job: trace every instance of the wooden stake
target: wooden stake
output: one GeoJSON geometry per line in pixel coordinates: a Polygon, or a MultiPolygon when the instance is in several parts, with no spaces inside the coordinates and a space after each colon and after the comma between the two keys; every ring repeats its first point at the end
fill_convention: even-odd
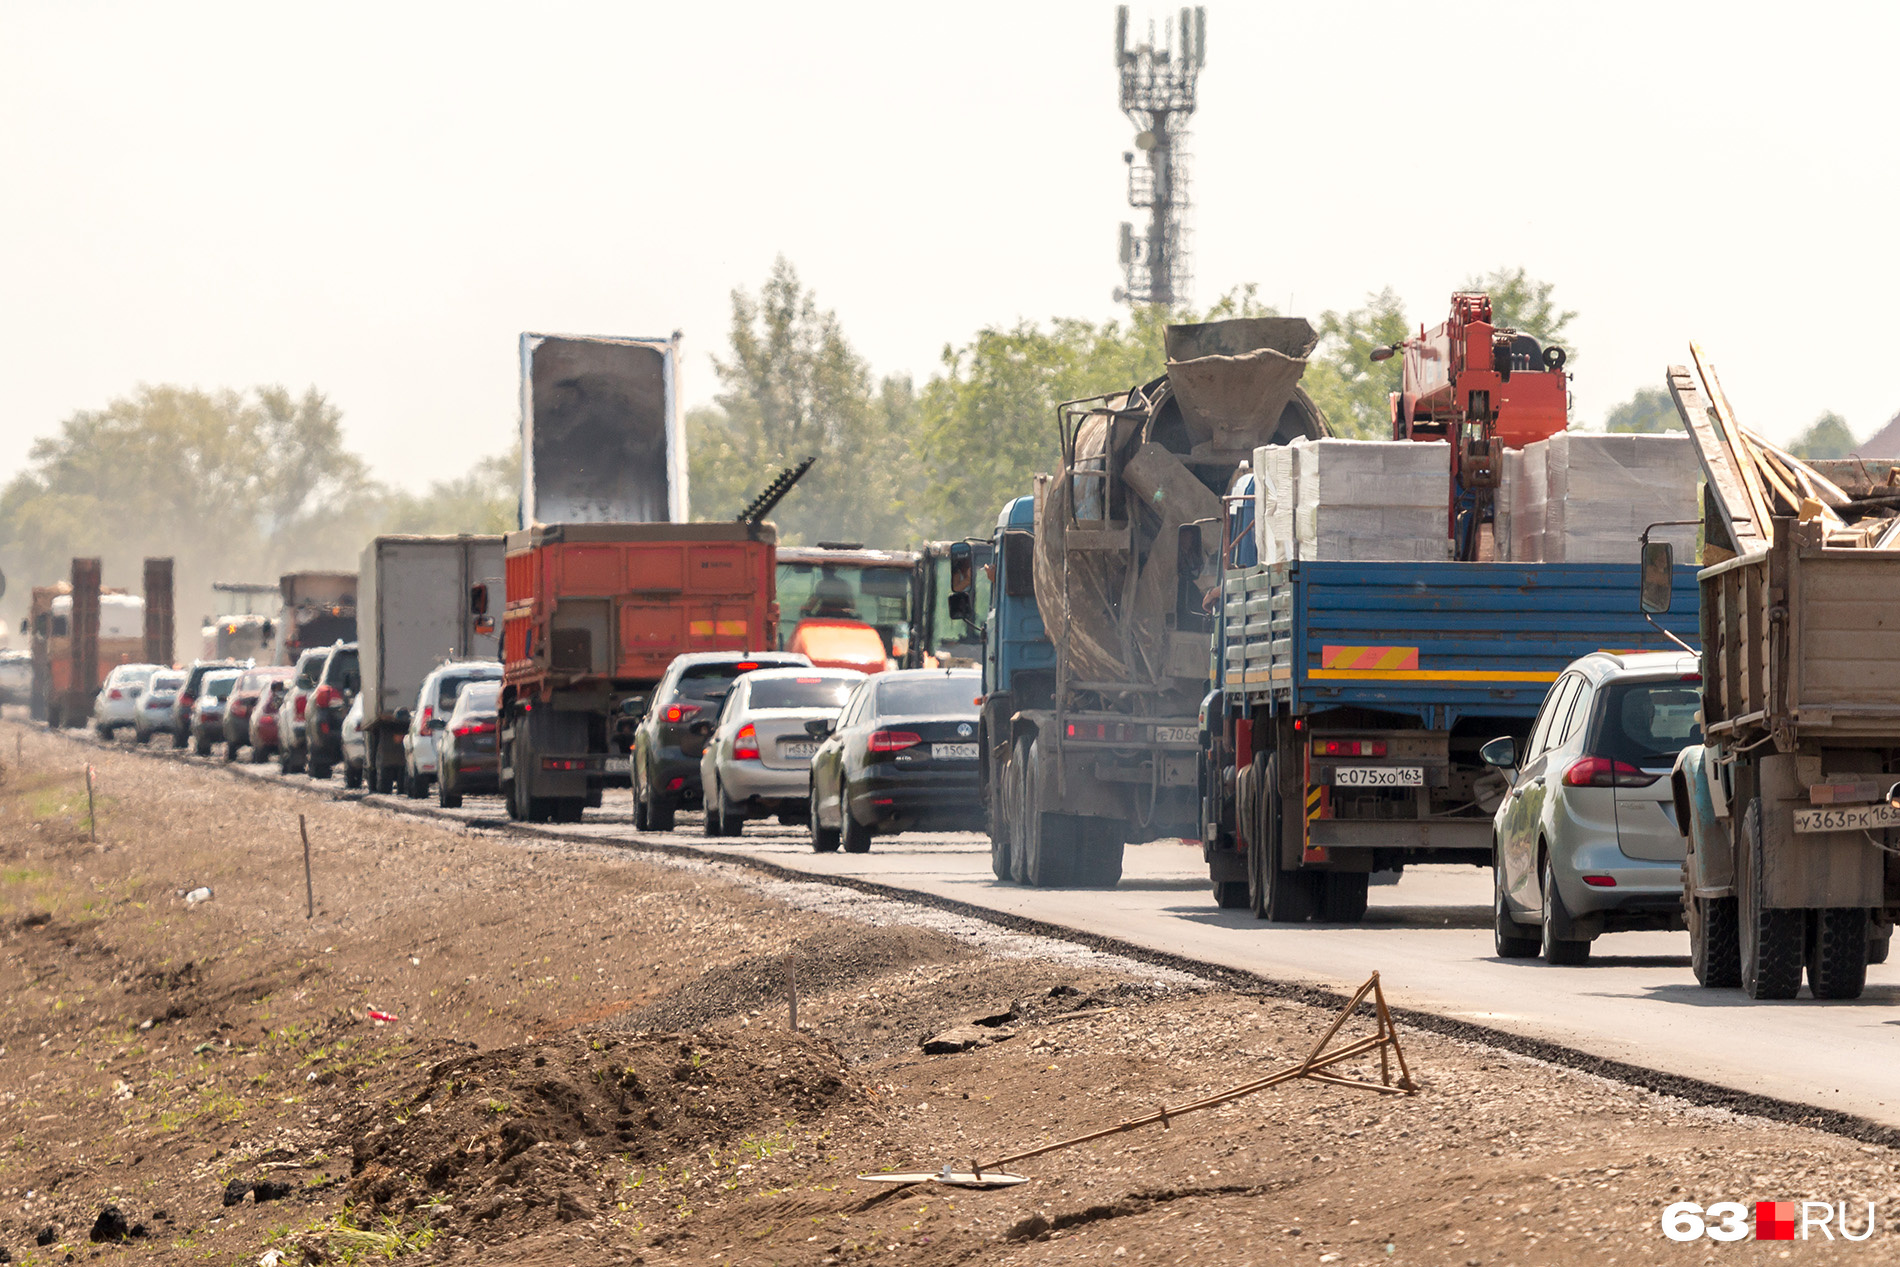
{"type": "Polygon", "coordinates": [[[88,816],[89,838],[90,843],[96,843],[96,822],[94,788],[94,767],[89,763],[85,770],[86,785],[88,797],[88,816]]]}
{"type": "Polygon", "coordinates": [[[796,1033],[798,1029],[798,1001],[794,953],[787,952],[786,961],[786,973],[788,988],[790,1029],[796,1033]]]}
{"type": "Polygon", "coordinates": [[[299,828],[302,841],[306,880],[307,919],[314,919],[314,902],[310,846],[305,815],[299,814],[299,828]]]}

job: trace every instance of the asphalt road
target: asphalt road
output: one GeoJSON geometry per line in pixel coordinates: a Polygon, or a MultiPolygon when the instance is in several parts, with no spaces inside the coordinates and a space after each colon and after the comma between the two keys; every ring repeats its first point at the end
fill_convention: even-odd
{"type": "MultiPolygon", "coordinates": [[[[1627,933],[1601,938],[1588,966],[1569,968],[1495,958],[1491,945],[1489,872],[1466,866],[1410,869],[1398,884],[1373,886],[1367,917],[1361,926],[1275,925],[1214,907],[1198,848],[1173,842],[1128,847],[1122,884],[1115,890],[1036,890],[1000,883],[991,875],[986,838],[969,832],[878,837],[868,855],[812,853],[803,829],[755,821],[737,841],[706,838],[695,815],[682,814],[678,831],[641,837],[719,854],[750,855],[815,875],[851,875],[1289,981],[1349,989],[1377,969],[1390,1001],[1743,1091],[1834,1109],[1900,1128],[1900,1062],[1894,1055],[1900,1032],[1900,962],[1871,967],[1866,992],[1854,1001],[1751,1002],[1738,990],[1703,990],[1690,973],[1686,933],[1627,933]]],[[[629,795],[610,791],[601,810],[589,811],[583,823],[548,829],[618,840],[634,839],[629,795]]],[[[502,804],[494,798],[470,797],[462,810],[436,812],[474,822],[503,820],[502,804]]],[[[276,778],[275,766],[238,766],[240,773],[276,778]]]]}

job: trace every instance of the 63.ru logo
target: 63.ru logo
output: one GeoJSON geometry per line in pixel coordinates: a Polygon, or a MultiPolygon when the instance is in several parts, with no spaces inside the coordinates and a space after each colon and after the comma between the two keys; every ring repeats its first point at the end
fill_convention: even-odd
{"type": "MultiPolygon", "coordinates": [[[[1754,1240],[1808,1240],[1813,1229],[1829,1240],[1866,1241],[1874,1233],[1876,1219],[1874,1202],[1868,1202],[1865,1226],[1856,1232],[1849,1230],[1847,1202],[1834,1203],[1805,1201],[1758,1201],[1754,1203],[1754,1240]]],[[[1749,1236],[1748,1209],[1742,1202],[1722,1201],[1704,1207],[1694,1202],[1685,1201],[1669,1204],[1663,1211],[1661,1225],[1666,1238],[1683,1243],[1705,1237],[1722,1242],[1741,1241],[1749,1236]]]]}

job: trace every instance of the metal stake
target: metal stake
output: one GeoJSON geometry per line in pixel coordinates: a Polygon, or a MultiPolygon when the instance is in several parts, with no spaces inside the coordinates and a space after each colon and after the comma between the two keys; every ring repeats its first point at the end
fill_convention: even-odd
{"type": "Polygon", "coordinates": [[[299,828],[302,841],[306,881],[307,919],[314,919],[314,901],[311,862],[311,852],[305,816],[299,814],[299,828]]]}

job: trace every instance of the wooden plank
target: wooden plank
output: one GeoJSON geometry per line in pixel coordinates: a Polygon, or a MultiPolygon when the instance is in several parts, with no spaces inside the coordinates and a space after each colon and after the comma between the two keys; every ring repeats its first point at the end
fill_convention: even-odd
{"type": "Polygon", "coordinates": [[[1717,426],[1716,432],[1729,455],[1731,463],[1747,496],[1751,519],[1757,536],[1765,542],[1773,540],[1772,511],[1753,459],[1745,450],[1738,423],[1711,362],[1698,344],[1691,343],[1691,354],[1717,426]]]}
{"type": "Polygon", "coordinates": [[[1715,429],[1710,412],[1689,370],[1679,365],[1667,368],[1668,385],[1686,430],[1694,443],[1700,463],[1731,540],[1742,554],[1757,546],[1765,539],[1765,531],[1758,530],[1749,498],[1731,454],[1715,429]]]}

